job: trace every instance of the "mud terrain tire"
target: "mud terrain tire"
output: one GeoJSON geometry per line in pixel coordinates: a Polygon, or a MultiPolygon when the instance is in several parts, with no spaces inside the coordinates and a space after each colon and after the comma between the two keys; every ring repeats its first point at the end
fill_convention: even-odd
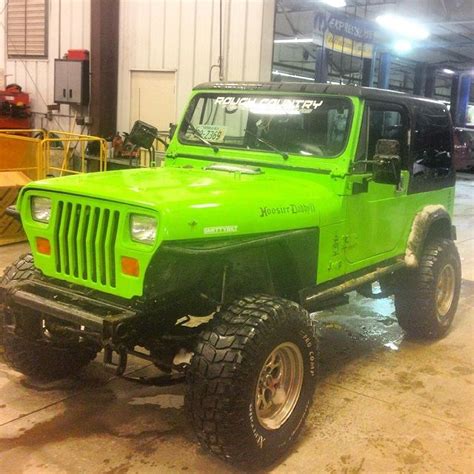
{"type": "Polygon", "coordinates": [[[448,239],[434,239],[425,246],[418,268],[406,271],[401,274],[400,282],[395,291],[395,303],[397,318],[400,325],[410,337],[428,339],[439,339],[447,333],[453,320],[458,304],[461,282],[461,266],[459,254],[453,241],[448,239]]]}
{"type": "MultiPolygon", "coordinates": [[[[13,263],[6,268],[1,279],[0,283],[2,286],[14,281],[28,280],[38,273],[34,266],[33,257],[31,253],[27,253],[22,255],[13,263]]],[[[3,342],[3,321],[4,315],[2,310],[0,313],[0,342],[3,342]]]]}
{"type": "MultiPolygon", "coordinates": [[[[4,358],[10,367],[30,377],[40,380],[52,380],[74,375],[83,367],[95,358],[97,352],[89,347],[84,347],[76,342],[61,342],[53,340],[47,340],[43,337],[42,320],[33,310],[27,309],[18,312],[14,312],[7,308],[2,322],[4,358]]],[[[33,278],[38,273],[34,266],[32,254],[27,254],[20,257],[17,261],[7,268],[2,279],[2,284],[33,278]]]]}
{"type": "Polygon", "coordinates": [[[240,299],[216,315],[213,320],[200,336],[187,376],[185,406],[200,444],[207,449],[225,460],[244,467],[260,467],[270,464],[286,452],[301,431],[312,400],[316,382],[318,354],[314,329],[308,313],[297,304],[283,299],[259,295],[240,299]]]}

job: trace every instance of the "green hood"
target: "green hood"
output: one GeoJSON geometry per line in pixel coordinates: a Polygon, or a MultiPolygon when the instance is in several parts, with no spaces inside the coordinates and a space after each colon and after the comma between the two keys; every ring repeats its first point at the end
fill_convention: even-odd
{"type": "MultiPolygon", "coordinates": [[[[286,171],[283,177],[281,171],[267,170],[259,174],[247,174],[217,170],[174,168],[140,169],[78,175],[40,181],[28,185],[25,190],[36,189],[102,199],[157,211],[160,219],[161,236],[164,240],[235,234],[265,232],[319,226],[322,203],[326,206],[335,197],[326,186],[315,184],[315,176],[308,173],[294,173],[292,177],[286,171]]],[[[320,178],[330,180],[327,175],[320,178]]]]}

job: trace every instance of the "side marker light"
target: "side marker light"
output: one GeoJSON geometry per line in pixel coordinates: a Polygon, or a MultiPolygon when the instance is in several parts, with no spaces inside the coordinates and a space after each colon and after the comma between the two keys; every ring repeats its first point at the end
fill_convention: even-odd
{"type": "Polygon", "coordinates": [[[130,257],[122,256],[121,259],[121,269],[123,274],[138,277],[140,273],[139,262],[137,259],[130,257]]]}
{"type": "Polygon", "coordinates": [[[50,242],[48,239],[40,237],[36,237],[36,247],[38,252],[45,255],[51,255],[51,247],[50,242]]]}

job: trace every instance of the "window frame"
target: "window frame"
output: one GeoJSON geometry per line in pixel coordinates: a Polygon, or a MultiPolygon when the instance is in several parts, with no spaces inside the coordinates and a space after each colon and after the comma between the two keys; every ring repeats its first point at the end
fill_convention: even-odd
{"type": "MultiPolygon", "coordinates": [[[[401,118],[407,122],[404,125],[404,138],[403,143],[400,143],[400,149],[401,165],[403,170],[409,170],[411,166],[411,138],[413,122],[410,111],[405,105],[397,102],[378,100],[365,100],[364,104],[364,108],[359,139],[353,163],[362,162],[365,160],[370,160],[373,158],[368,156],[367,150],[369,142],[369,137],[370,133],[369,129],[370,125],[369,114],[371,109],[387,112],[400,112],[401,118]]],[[[369,174],[371,171],[367,171],[369,174]]]]}
{"type": "Polygon", "coordinates": [[[9,39],[9,8],[11,5],[12,0],[7,4],[6,13],[5,44],[6,54],[8,60],[25,59],[47,60],[49,56],[49,0],[44,0],[44,40],[43,44],[44,46],[42,54],[28,54],[28,33],[26,27],[26,8],[29,0],[24,0],[25,6],[25,32],[24,36],[25,44],[25,53],[10,52],[9,39]]]}
{"type": "MultiPolygon", "coordinates": [[[[349,111],[347,125],[347,132],[339,153],[335,155],[326,155],[322,156],[316,155],[307,156],[290,152],[282,151],[293,157],[300,158],[306,158],[311,160],[315,160],[327,159],[332,160],[338,158],[346,152],[348,145],[354,121],[354,105],[349,96],[325,94],[314,94],[308,93],[300,94],[296,93],[274,94],[264,94],[253,92],[246,93],[218,91],[204,92],[205,91],[195,94],[189,103],[177,134],[178,142],[183,145],[196,146],[206,148],[206,145],[197,140],[187,140],[185,137],[185,130],[187,130],[186,122],[190,122],[199,99],[202,98],[213,98],[222,95],[238,97],[238,96],[253,97],[292,98],[300,97],[315,100],[319,98],[337,99],[346,102],[349,111]]],[[[246,148],[233,145],[227,145],[217,142],[213,144],[224,150],[237,150],[240,152],[261,153],[276,154],[273,150],[261,148],[246,148]]]]}

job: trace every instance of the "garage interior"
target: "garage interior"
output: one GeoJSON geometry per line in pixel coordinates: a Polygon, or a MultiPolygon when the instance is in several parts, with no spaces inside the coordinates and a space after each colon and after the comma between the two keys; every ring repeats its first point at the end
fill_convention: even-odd
{"type": "MultiPolygon", "coordinates": [[[[64,175],[163,166],[173,124],[179,123],[194,86],[207,82],[272,82],[321,83],[387,89],[443,102],[450,111],[454,130],[453,160],[456,171],[454,218],[462,267],[461,297],[453,325],[447,337],[434,341],[412,340],[398,325],[392,297],[369,300],[352,291],[347,305],[312,313],[320,343],[320,368],[312,407],[298,441],[280,461],[259,472],[345,472],[474,472],[474,322],[474,86],[474,0],[0,0],[0,163],[3,213],[27,182],[64,175]],[[149,123],[154,134],[153,144],[145,148],[127,140],[137,121],[149,123]],[[336,33],[325,24],[330,15],[347,28],[336,33]],[[38,155],[43,152],[46,161],[40,167],[38,155]]],[[[184,412],[184,384],[157,386],[137,383],[134,379],[159,375],[156,365],[130,355],[124,377],[112,373],[99,356],[77,376],[46,383],[30,379],[6,365],[0,344],[0,471],[4,473],[50,473],[243,472],[200,449],[184,412]]],[[[0,272],[31,249],[19,225],[2,214],[0,220],[0,272]]]]}

